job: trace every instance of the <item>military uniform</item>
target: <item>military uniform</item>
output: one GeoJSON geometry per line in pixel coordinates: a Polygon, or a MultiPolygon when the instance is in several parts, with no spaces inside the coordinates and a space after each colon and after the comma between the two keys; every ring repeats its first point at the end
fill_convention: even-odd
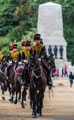
{"type": "Polygon", "coordinates": [[[16,52],[12,51],[11,54],[12,61],[15,62],[17,60],[19,52],[17,50],[16,52]]]}
{"type": "MultiPolygon", "coordinates": [[[[27,60],[29,62],[30,51],[31,50],[27,48],[29,47],[30,49],[30,41],[27,41],[23,42],[22,46],[26,47],[21,51],[20,52],[18,56],[18,61],[22,61],[27,60]]],[[[22,75],[22,84],[25,85],[23,84],[28,84],[29,83],[28,70],[28,64],[29,63],[25,64],[22,75]]]]}
{"type": "Polygon", "coordinates": [[[4,55],[1,53],[0,54],[0,65],[2,61],[4,55]]]}
{"type": "MultiPolygon", "coordinates": [[[[14,50],[9,53],[11,54],[8,54],[7,58],[7,62],[9,62],[11,60],[14,62],[17,60],[19,52],[18,51],[14,51],[14,50]]],[[[17,44],[12,44],[12,48],[14,49],[17,48],[17,44]]]]}
{"type": "MultiPolygon", "coordinates": [[[[25,49],[20,51],[18,57],[18,61],[22,61],[26,60],[29,61],[30,51],[31,50],[27,50],[25,47],[25,49]]],[[[22,46],[23,46],[27,47],[29,45],[30,47],[30,41],[27,41],[23,42],[22,46]]]]}
{"type": "Polygon", "coordinates": [[[46,52],[44,46],[41,44],[37,44],[32,47],[32,51],[34,51],[35,49],[37,56],[38,54],[38,58],[41,58],[46,59],[46,55],[47,57],[46,52]]]}

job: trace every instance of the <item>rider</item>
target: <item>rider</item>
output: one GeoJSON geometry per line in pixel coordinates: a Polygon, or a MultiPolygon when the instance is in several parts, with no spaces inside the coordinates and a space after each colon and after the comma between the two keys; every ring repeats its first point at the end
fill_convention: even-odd
{"type": "Polygon", "coordinates": [[[13,51],[11,53],[11,57],[14,64],[17,60],[19,52],[17,50],[17,44],[12,44],[13,51]]]}
{"type": "Polygon", "coordinates": [[[12,46],[9,46],[9,50],[10,52],[6,58],[7,63],[8,62],[11,61],[12,57],[11,59],[11,53],[13,50],[12,46]]]}
{"type": "Polygon", "coordinates": [[[1,52],[1,47],[0,50],[0,65],[2,61],[2,60],[4,56],[1,52]]]}
{"type": "Polygon", "coordinates": [[[50,76],[50,70],[49,69],[44,62],[45,59],[46,61],[47,57],[47,56],[45,48],[40,42],[41,41],[40,34],[35,34],[33,38],[35,43],[35,45],[33,45],[32,50],[32,51],[36,51],[37,54],[39,59],[41,59],[41,63],[43,68],[46,70],[47,74],[47,85],[51,86],[52,85],[51,78],[49,78],[50,76]]]}
{"type": "Polygon", "coordinates": [[[10,55],[7,56],[7,61],[9,62],[9,66],[7,68],[7,76],[9,77],[10,70],[14,65],[17,60],[18,56],[19,51],[18,53],[17,48],[17,44],[12,44],[11,48],[10,51],[11,49],[10,55]]]}
{"type": "Polygon", "coordinates": [[[22,58],[22,54],[26,53],[25,52],[26,41],[23,41],[22,43],[22,47],[23,49],[19,52],[18,57],[18,61],[19,61],[23,62],[22,58]]]}
{"type": "Polygon", "coordinates": [[[22,84],[25,85],[23,84],[28,84],[29,82],[28,68],[28,65],[30,53],[30,41],[26,41],[24,42],[25,48],[21,55],[21,60],[24,61],[25,64],[23,69],[22,78],[22,84]]]}
{"type": "Polygon", "coordinates": [[[29,61],[30,49],[30,41],[24,41],[22,44],[23,48],[24,49],[20,51],[18,57],[18,61],[22,61],[26,60],[29,61]]]}

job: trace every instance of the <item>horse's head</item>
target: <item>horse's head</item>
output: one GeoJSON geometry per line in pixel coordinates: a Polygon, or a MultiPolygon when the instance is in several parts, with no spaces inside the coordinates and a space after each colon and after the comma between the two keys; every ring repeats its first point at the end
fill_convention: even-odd
{"type": "Polygon", "coordinates": [[[56,70],[55,62],[54,55],[52,53],[47,59],[46,61],[49,68],[52,72],[55,72],[56,70]]]}
{"type": "Polygon", "coordinates": [[[29,70],[31,71],[38,67],[39,65],[38,57],[36,53],[36,51],[32,52],[30,52],[29,65],[29,70]]]}
{"type": "Polygon", "coordinates": [[[5,71],[5,67],[6,68],[8,64],[7,65],[6,58],[4,56],[2,60],[1,67],[2,71],[5,71]]]}

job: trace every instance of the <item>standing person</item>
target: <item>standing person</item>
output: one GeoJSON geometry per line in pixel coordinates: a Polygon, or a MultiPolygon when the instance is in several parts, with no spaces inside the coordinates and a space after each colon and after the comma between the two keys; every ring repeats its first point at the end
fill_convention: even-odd
{"type": "Polygon", "coordinates": [[[1,47],[0,50],[0,65],[2,61],[2,60],[4,56],[1,52],[1,47]]]}
{"type": "Polygon", "coordinates": [[[65,74],[64,69],[63,67],[62,70],[62,78],[64,74],[65,74]]]}
{"type": "Polygon", "coordinates": [[[71,71],[69,77],[70,83],[70,87],[72,87],[73,83],[73,79],[74,77],[71,71]]]}
{"type": "Polygon", "coordinates": [[[68,76],[67,70],[67,66],[65,65],[64,69],[65,75],[66,76],[68,76]]]}

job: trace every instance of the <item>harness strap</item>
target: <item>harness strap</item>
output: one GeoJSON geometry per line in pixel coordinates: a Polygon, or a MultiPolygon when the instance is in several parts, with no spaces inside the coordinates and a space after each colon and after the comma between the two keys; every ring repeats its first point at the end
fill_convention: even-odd
{"type": "Polygon", "coordinates": [[[14,69],[14,65],[11,69],[10,73],[10,75],[13,69],[14,69]]]}

